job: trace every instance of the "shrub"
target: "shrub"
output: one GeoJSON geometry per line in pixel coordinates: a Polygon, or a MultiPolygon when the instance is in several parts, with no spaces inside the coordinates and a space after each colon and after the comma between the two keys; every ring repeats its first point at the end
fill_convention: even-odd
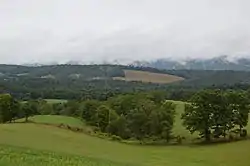
{"type": "Polygon", "coordinates": [[[247,137],[247,130],[243,129],[240,133],[240,137],[243,138],[247,137]]]}
{"type": "Polygon", "coordinates": [[[117,141],[122,141],[122,138],[116,135],[112,135],[111,138],[112,140],[117,141]]]}

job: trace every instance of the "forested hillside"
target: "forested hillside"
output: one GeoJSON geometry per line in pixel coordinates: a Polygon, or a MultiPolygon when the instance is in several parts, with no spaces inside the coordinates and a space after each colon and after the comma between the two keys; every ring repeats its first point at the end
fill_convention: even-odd
{"type": "Polygon", "coordinates": [[[0,65],[0,90],[4,92],[10,92],[15,96],[21,98],[52,98],[67,99],[90,98],[96,98],[105,100],[106,98],[122,93],[155,90],[159,90],[168,91],[170,99],[182,99],[190,95],[195,91],[202,88],[231,86],[232,87],[247,87],[250,81],[250,72],[242,71],[230,71],[196,70],[162,70],[146,67],[121,66],[117,65],[64,65],[44,66],[32,67],[13,65],[0,65]],[[124,71],[129,71],[131,71],[133,79],[127,78],[127,77],[124,71]],[[161,73],[166,75],[166,77],[162,77],[161,73]],[[116,80],[117,77],[125,79],[116,80]],[[141,73],[142,78],[139,77],[140,73],[141,73]],[[162,79],[167,79],[170,78],[170,80],[164,80],[162,79]],[[123,80],[130,80],[128,82],[123,80]],[[136,72],[137,71],[144,71],[142,72],[136,72]]]}

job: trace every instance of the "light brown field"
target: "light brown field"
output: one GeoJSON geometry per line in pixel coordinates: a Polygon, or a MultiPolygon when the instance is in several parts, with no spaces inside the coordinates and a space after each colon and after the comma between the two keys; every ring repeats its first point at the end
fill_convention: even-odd
{"type": "Polygon", "coordinates": [[[184,78],[172,75],[167,74],[163,74],[150,72],[142,71],[128,70],[124,70],[125,76],[126,77],[113,77],[114,80],[134,81],[139,81],[143,82],[154,83],[165,84],[175,82],[184,80],[184,78]]]}

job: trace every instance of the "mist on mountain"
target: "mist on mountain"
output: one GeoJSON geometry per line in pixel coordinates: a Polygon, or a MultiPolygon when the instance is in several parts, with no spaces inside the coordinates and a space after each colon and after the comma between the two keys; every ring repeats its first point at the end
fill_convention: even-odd
{"type": "Polygon", "coordinates": [[[246,71],[250,71],[250,58],[246,57],[235,57],[233,58],[229,56],[224,55],[222,56],[204,59],[191,59],[181,60],[165,59],[165,58],[153,60],[154,61],[136,61],[131,65],[145,67],[150,67],[159,69],[176,70],[184,69],[193,70],[227,70],[246,71]]]}

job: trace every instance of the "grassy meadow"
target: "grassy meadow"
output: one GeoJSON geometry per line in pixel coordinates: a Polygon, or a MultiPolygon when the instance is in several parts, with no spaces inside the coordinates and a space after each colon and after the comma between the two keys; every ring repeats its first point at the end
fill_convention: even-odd
{"type": "MultiPolygon", "coordinates": [[[[169,166],[212,166],[250,166],[249,156],[250,158],[250,140],[229,143],[208,145],[196,145],[186,144],[178,146],[149,146],[132,145],[109,141],[80,133],[73,132],[69,130],[63,130],[59,128],[43,125],[35,124],[18,123],[14,124],[4,124],[0,125],[0,166],[34,166],[69,166],[81,165],[88,166],[169,166]]],[[[57,123],[62,122],[70,124],[83,125],[78,119],[58,116],[33,116],[35,122],[57,123]]],[[[177,114],[174,131],[176,135],[182,135],[191,140],[194,136],[190,135],[181,124],[180,115],[184,108],[184,103],[180,102],[175,102],[177,105],[177,114]]]]}
{"type": "MultiPolygon", "coordinates": [[[[67,102],[67,100],[59,99],[43,99],[46,101],[51,104],[59,103],[63,103],[62,104],[67,102]]],[[[22,101],[22,103],[26,103],[26,101],[22,101]]]]}
{"type": "MultiPolygon", "coordinates": [[[[84,122],[77,118],[64,116],[58,115],[34,115],[36,116],[29,117],[29,120],[36,123],[49,124],[56,125],[63,124],[68,125],[74,127],[83,127],[85,125],[84,122]]],[[[18,120],[18,122],[24,122],[25,120],[26,119],[22,119],[18,120]]]]}
{"type": "Polygon", "coordinates": [[[189,166],[209,166],[213,165],[220,166],[249,166],[249,160],[250,152],[247,147],[250,147],[250,141],[242,141],[233,143],[204,146],[193,145],[187,146],[139,146],[123,144],[93,137],[87,135],[57,128],[53,128],[49,126],[44,126],[36,124],[8,124],[0,126],[1,137],[0,138],[0,153],[5,154],[6,155],[1,155],[0,163],[4,163],[8,166],[14,164],[13,162],[20,163],[20,165],[34,165],[37,161],[39,164],[50,165],[70,165],[67,163],[72,162],[72,165],[84,165],[88,166],[97,165],[115,165],[119,166],[126,165],[165,166],[165,165],[178,166],[186,165],[189,166]],[[10,160],[11,155],[16,156],[14,161],[10,160]],[[69,160],[69,158],[75,158],[77,161],[69,160]]]}
{"type": "Polygon", "coordinates": [[[59,99],[45,99],[47,102],[52,104],[57,103],[63,103],[67,102],[67,100],[59,99]]]}
{"type": "Polygon", "coordinates": [[[144,71],[128,70],[124,70],[125,76],[126,77],[116,77],[112,78],[115,80],[132,81],[138,81],[145,82],[156,83],[163,84],[175,82],[184,80],[184,78],[173,75],[165,74],[155,73],[144,71]]]}

